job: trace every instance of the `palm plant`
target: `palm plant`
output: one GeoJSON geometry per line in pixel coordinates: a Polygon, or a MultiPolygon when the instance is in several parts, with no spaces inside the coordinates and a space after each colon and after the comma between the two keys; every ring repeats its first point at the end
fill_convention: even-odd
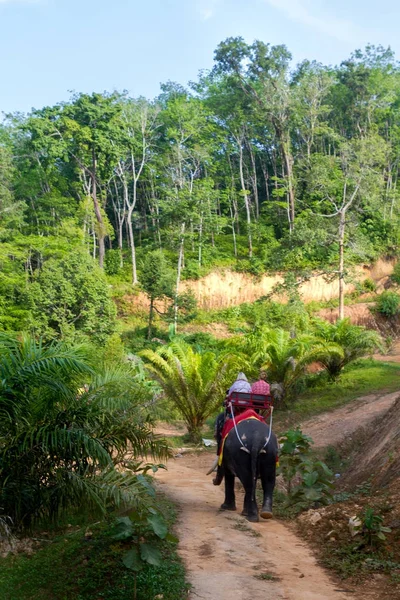
{"type": "Polygon", "coordinates": [[[240,339],[236,340],[239,350],[245,354],[254,374],[261,368],[266,369],[268,373],[268,380],[274,387],[277,396],[282,405],[294,399],[299,381],[305,374],[307,366],[314,362],[333,356],[342,356],[342,350],[337,344],[320,339],[313,335],[303,334],[293,338],[290,333],[282,328],[272,329],[265,327],[261,327],[240,339]]]}
{"type": "Polygon", "coordinates": [[[141,355],[144,359],[148,370],[151,375],[160,385],[165,395],[179,410],[186,424],[190,437],[194,440],[199,440],[201,429],[205,421],[216,409],[222,402],[228,381],[230,365],[229,357],[219,360],[213,352],[196,352],[190,345],[179,339],[175,339],[169,346],[160,348],[156,351],[146,350],[142,351],[141,355]]]}
{"type": "Polygon", "coordinates": [[[340,374],[345,365],[360,358],[371,354],[378,349],[382,349],[382,341],[381,337],[377,332],[365,329],[364,327],[351,324],[349,319],[344,319],[333,323],[321,320],[315,320],[314,325],[314,330],[316,335],[328,343],[336,343],[342,350],[341,356],[338,354],[322,357],[320,362],[324,365],[331,379],[336,379],[340,374]]]}
{"type": "Polygon", "coordinates": [[[88,360],[86,350],[81,347],[69,348],[60,342],[45,346],[29,337],[19,340],[3,335],[0,339],[0,505],[6,515],[12,518],[15,524],[26,526],[43,517],[56,517],[62,509],[89,504],[104,512],[109,505],[139,501],[143,490],[135,475],[123,477],[115,468],[115,463],[129,450],[133,458],[150,452],[155,457],[166,456],[166,447],[152,436],[149,420],[138,408],[138,392],[132,377],[121,369],[97,375],[88,360]]]}

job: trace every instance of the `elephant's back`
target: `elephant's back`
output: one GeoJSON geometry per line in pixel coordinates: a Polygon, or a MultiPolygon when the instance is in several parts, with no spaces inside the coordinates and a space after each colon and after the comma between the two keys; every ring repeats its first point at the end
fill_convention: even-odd
{"type": "Polygon", "coordinates": [[[250,418],[240,422],[228,434],[225,441],[226,448],[235,447],[240,444],[246,446],[250,451],[254,443],[258,446],[265,444],[268,440],[268,450],[274,452],[278,452],[278,445],[276,436],[273,431],[270,436],[270,427],[263,421],[254,418],[250,418]]]}

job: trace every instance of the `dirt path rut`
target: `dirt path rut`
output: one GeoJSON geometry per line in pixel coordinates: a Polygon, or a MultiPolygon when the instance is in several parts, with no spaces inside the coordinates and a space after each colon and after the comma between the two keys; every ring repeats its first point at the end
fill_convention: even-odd
{"type": "Polygon", "coordinates": [[[400,395],[400,390],[392,393],[371,394],[367,396],[361,397],[347,405],[332,411],[324,413],[302,423],[301,426],[302,431],[313,439],[315,448],[321,448],[340,443],[360,429],[368,425],[377,418],[383,415],[392,407],[396,400],[400,395]]]}
{"type": "Polygon", "coordinates": [[[156,476],[164,492],[177,503],[181,510],[178,526],[179,548],[187,568],[188,578],[193,587],[189,596],[190,600],[341,600],[354,597],[351,591],[343,590],[331,581],[325,571],[318,566],[310,550],[299,538],[280,522],[272,520],[253,524],[241,517],[242,495],[238,491],[237,498],[238,512],[220,512],[219,507],[223,499],[223,486],[216,488],[205,474],[213,457],[209,453],[202,455],[186,455],[168,462],[168,471],[159,471],[156,476]]]}

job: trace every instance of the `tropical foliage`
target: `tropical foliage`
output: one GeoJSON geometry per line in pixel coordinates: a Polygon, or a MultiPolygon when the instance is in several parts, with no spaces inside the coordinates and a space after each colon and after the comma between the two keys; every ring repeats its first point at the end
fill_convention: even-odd
{"type": "Polygon", "coordinates": [[[281,445],[279,474],[281,474],[286,487],[287,496],[286,501],[287,506],[294,506],[298,509],[303,509],[316,504],[327,504],[332,500],[333,474],[324,462],[313,456],[311,449],[312,439],[300,431],[300,429],[286,431],[279,440],[281,445]]]}
{"type": "Polygon", "coordinates": [[[360,326],[352,325],[348,319],[344,319],[335,323],[319,320],[315,321],[314,326],[316,335],[327,343],[333,343],[338,345],[341,349],[342,353],[333,354],[321,356],[319,360],[326,369],[330,377],[334,379],[338,377],[345,365],[357,359],[371,354],[378,349],[383,349],[382,339],[378,333],[360,326]]]}
{"type": "Polygon", "coordinates": [[[377,312],[387,318],[392,318],[399,314],[400,310],[400,295],[393,291],[385,291],[377,298],[376,308],[377,312]]]}
{"type": "Polygon", "coordinates": [[[198,440],[205,420],[222,404],[228,384],[232,375],[228,357],[218,358],[211,352],[196,352],[190,345],[176,338],[169,346],[164,346],[155,351],[145,350],[141,353],[149,373],[160,385],[165,395],[180,412],[188,429],[189,434],[193,440],[198,440]]]}
{"type": "Polygon", "coordinates": [[[134,373],[122,368],[97,374],[88,359],[88,352],[82,347],[69,348],[61,343],[43,344],[27,336],[21,340],[3,336],[0,342],[0,504],[3,514],[12,518],[15,525],[26,527],[43,518],[56,518],[64,510],[88,505],[103,513],[110,507],[138,503],[146,494],[146,489],[136,475],[137,464],[127,464],[129,474],[122,476],[115,466],[130,455],[132,459],[148,454],[156,458],[167,457],[166,447],[153,436],[147,414],[140,409],[141,389],[135,382],[134,373]]]}
{"type": "Polygon", "coordinates": [[[327,341],[310,334],[301,334],[296,337],[292,336],[290,332],[281,328],[260,327],[241,338],[235,338],[229,342],[231,346],[235,345],[246,356],[248,363],[252,368],[252,374],[256,377],[258,368],[264,368],[267,372],[268,381],[273,385],[274,393],[279,404],[286,404],[295,399],[299,382],[305,374],[307,366],[314,362],[322,362],[322,359],[328,360],[332,356],[343,357],[343,350],[333,342],[327,341]]]}
{"type": "Polygon", "coordinates": [[[49,337],[71,337],[77,328],[81,335],[93,336],[93,315],[101,316],[101,343],[114,324],[95,263],[105,270],[113,284],[145,282],[147,274],[146,255],[161,249],[170,268],[175,270],[175,280],[197,278],[214,267],[229,267],[258,276],[268,270],[309,272],[314,268],[342,281],[348,278],[348,266],[397,253],[400,224],[398,189],[400,69],[391,50],[372,46],[353,54],[337,68],[306,61],[292,69],[290,52],[284,45],[272,46],[259,40],[247,45],[242,38],[229,38],[217,46],[214,65],[187,88],[172,82],[162,85],[161,94],[152,100],[115,93],[74,94],[70,101],[35,110],[27,115],[9,115],[0,128],[0,235],[1,291],[0,322],[4,330],[20,331],[28,327],[49,337]],[[60,278],[66,273],[66,257],[70,252],[93,256],[90,264],[85,259],[72,285],[78,285],[86,269],[88,308],[60,278]],[[52,285],[47,300],[46,287],[53,276],[58,282],[56,291],[52,285]],[[58,301],[54,323],[49,313],[58,301]]]}

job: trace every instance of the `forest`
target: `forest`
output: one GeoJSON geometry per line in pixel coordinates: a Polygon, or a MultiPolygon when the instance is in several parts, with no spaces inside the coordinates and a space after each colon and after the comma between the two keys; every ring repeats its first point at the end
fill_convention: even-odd
{"type": "MultiPolygon", "coordinates": [[[[398,332],[400,268],[397,263],[400,232],[400,66],[390,48],[366,46],[335,67],[308,60],[294,66],[289,49],[259,41],[248,44],[240,37],[223,40],[215,51],[213,68],[185,86],[168,80],[155,99],[133,98],[124,90],[73,94],[68,102],[4,116],[0,129],[0,536],[15,554],[22,534],[47,543],[31,558],[0,558],[0,590],[12,590],[9,600],[32,599],[32,589],[43,598],[124,598],[182,600],[189,589],[173,532],[174,508],[166,497],[158,495],[148,474],[163,470],[176,449],[174,440],[155,434],[156,420],[181,423],[184,432],[175,443],[198,449],[204,435],[209,437],[226,390],[241,370],[255,381],[263,369],[273,385],[282,449],[282,477],[288,493],[278,491],[282,518],[292,518],[308,508],[336,503],[332,490],[335,472],[345,465],[335,448],[326,448],[330,468],[310,449],[312,440],[297,429],[281,431],[306,417],[337,408],[365,393],[398,391],[399,365],[366,358],[389,350],[398,332]],[[256,280],[266,273],[283,275],[273,297],[214,311],[197,310],[195,296],[179,284],[226,269],[243,273],[256,280]],[[378,297],[374,280],[363,281],[362,293],[369,293],[376,332],[344,320],[345,284],[353,281],[353,267],[372,263],[383,256],[395,269],[378,297]],[[298,284],[315,274],[338,283],[338,320],[330,322],[302,301],[298,284]],[[220,337],[212,330],[216,323],[224,326],[220,337]],[[75,566],[71,573],[64,573],[66,560],[75,566]],[[196,326],[184,332],[183,323],[196,326]]],[[[355,568],[364,573],[370,550],[388,531],[379,512],[369,531],[360,512],[366,544],[350,551],[355,568]]],[[[382,559],[400,569],[400,556],[389,551],[382,559]]],[[[346,557],[339,556],[335,569],[345,571],[346,557]]]]}
{"type": "Polygon", "coordinates": [[[114,307],[103,294],[106,280],[94,264],[115,280],[135,285],[142,282],[146,256],[151,263],[151,252],[160,251],[165,260],[170,290],[182,279],[198,278],[214,268],[228,267],[255,275],[278,270],[302,273],[316,270],[344,282],[349,266],[371,261],[382,255],[396,255],[399,233],[399,208],[398,204],[400,68],[391,50],[373,46],[354,53],[337,68],[307,60],[293,68],[290,53],[285,46],[271,46],[258,40],[249,46],[240,38],[229,38],[216,48],[214,68],[185,87],[169,81],[161,86],[161,94],[156,99],[132,98],[125,92],[74,94],[70,101],[20,114],[7,115],[0,129],[1,297],[0,320],[3,330],[27,330],[50,337],[71,336],[77,330],[102,342],[113,329],[114,307]],[[91,304],[81,312],[83,296],[91,304]],[[95,308],[101,302],[101,315],[95,308]]]}

